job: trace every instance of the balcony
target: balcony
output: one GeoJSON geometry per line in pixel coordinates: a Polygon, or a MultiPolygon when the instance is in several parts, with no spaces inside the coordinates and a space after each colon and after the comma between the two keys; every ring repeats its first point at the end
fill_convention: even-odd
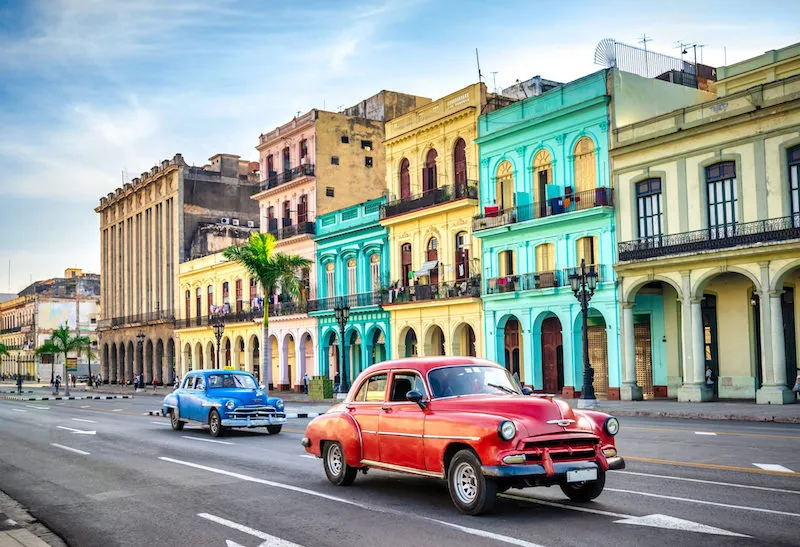
{"type": "Polygon", "coordinates": [[[175,323],[175,315],[173,310],[162,310],[141,314],[125,316],[120,316],[108,319],[103,319],[98,322],[98,330],[102,330],[116,327],[133,326],[153,323],[168,322],[175,323]]]}
{"type": "Polygon", "coordinates": [[[418,302],[433,301],[462,298],[480,298],[480,276],[475,276],[463,281],[441,283],[434,285],[415,285],[408,287],[401,287],[389,289],[388,294],[383,297],[383,305],[402,304],[412,302],[418,302]]]}
{"type": "Polygon", "coordinates": [[[607,187],[601,187],[591,190],[568,194],[531,204],[511,208],[491,210],[491,206],[486,206],[484,212],[473,219],[473,231],[483,230],[531,220],[600,207],[613,207],[613,188],[607,187]]]}
{"type": "Polygon", "coordinates": [[[658,236],[618,243],[619,261],[639,260],[681,254],[727,249],[742,246],[780,242],[800,238],[800,213],[791,216],[746,223],[742,223],[688,232],[658,236]]]}
{"type": "Polygon", "coordinates": [[[381,207],[380,216],[381,219],[388,218],[440,204],[468,198],[473,199],[478,199],[478,185],[476,181],[466,181],[468,182],[439,187],[421,194],[414,195],[387,203],[381,207]]]}
{"type": "Polygon", "coordinates": [[[282,173],[272,172],[269,173],[266,180],[262,182],[262,190],[268,190],[279,186],[300,178],[308,176],[311,177],[315,176],[315,164],[305,164],[283,171],[282,173]]]}
{"type": "Polygon", "coordinates": [[[335,306],[344,300],[351,309],[359,307],[379,306],[382,304],[381,293],[376,291],[376,292],[361,293],[344,296],[332,297],[313,300],[309,301],[308,306],[308,311],[312,312],[333,311],[335,306]]]}
{"type": "Polygon", "coordinates": [[[247,311],[235,312],[231,312],[223,314],[213,314],[181,319],[177,321],[177,328],[188,328],[210,326],[216,323],[231,324],[257,322],[263,320],[263,309],[259,308],[255,308],[247,311]]]}
{"type": "MultiPolygon", "coordinates": [[[[546,289],[552,289],[560,287],[570,287],[569,276],[580,272],[578,267],[549,271],[518,274],[487,279],[485,294],[488,295],[546,289]]],[[[593,265],[594,269],[598,274],[598,284],[611,280],[606,265],[593,265]]],[[[591,267],[587,265],[587,271],[591,267]]]]}
{"type": "Polygon", "coordinates": [[[0,329],[0,334],[7,334],[12,333],[19,332],[22,330],[22,326],[15,326],[17,327],[13,327],[2,329],[0,329]]]}
{"type": "Polygon", "coordinates": [[[284,316],[298,314],[305,314],[308,310],[308,304],[306,303],[295,301],[279,301],[278,303],[269,303],[268,314],[269,317],[278,316],[284,316]]]}

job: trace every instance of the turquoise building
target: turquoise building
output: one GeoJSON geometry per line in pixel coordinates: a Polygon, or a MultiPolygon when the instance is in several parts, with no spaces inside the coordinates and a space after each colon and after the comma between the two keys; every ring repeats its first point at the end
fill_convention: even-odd
{"type": "Polygon", "coordinates": [[[345,354],[344,365],[349,383],[367,366],[390,358],[389,314],[381,308],[381,288],[389,277],[388,232],[379,222],[380,207],[385,203],[385,198],[380,198],[318,216],[316,220],[316,259],[318,285],[317,290],[318,299],[309,302],[309,315],[317,318],[319,343],[318,350],[319,375],[331,376],[340,371],[340,328],[336,320],[334,306],[345,300],[351,309],[345,331],[345,354]]]}

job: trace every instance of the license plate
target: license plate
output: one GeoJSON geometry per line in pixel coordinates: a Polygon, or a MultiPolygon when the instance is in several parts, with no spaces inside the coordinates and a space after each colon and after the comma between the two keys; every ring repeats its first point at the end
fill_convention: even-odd
{"type": "Polygon", "coordinates": [[[575,470],[567,471],[567,483],[576,482],[591,481],[597,479],[597,469],[581,469],[575,470]]]}

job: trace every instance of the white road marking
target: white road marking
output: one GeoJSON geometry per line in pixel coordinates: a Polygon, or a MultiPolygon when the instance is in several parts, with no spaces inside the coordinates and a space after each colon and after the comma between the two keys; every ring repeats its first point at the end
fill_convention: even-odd
{"type": "Polygon", "coordinates": [[[634,494],[649,497],[694,503],[698,504],[715,506],[748,511],[775,514],[796,517],[800,517],[800,514],[760,508],[734,505],[686,498],[641,492],[621,489],[605,488],[606,491],[634,494]]]}
{"type": "Polygon", "coordinates": [[[548,501],[538,498],[504,493],[499,495],[502,497],[522,501],[530,502],[542,505],[568,509],[588,513],[625,519],[626,518],[635,518],[634,516],[606,511],[580,506],[570,505],[563,503],[548,501]]]}
{"type": "Polygon", "coordinates": [[[644,526],[709,534],[739,537],[752,537],[746,535],[728,531],[723,529],[705,525],[661,514],[654,514],[645,516],[614,521],[615,523],[619,523],[644,526]]]}
{"type": "Polygon", "coordinates": [[[90,455],[90,453],[82,450],[76,449],[55,443],[50,443],[51,445],[52,446],[60,448],[69,451],[83,455],[90,455]]]}
{"type": "Polygon", "coordinates": [[[112,412],[119,412],[123,411],[123,409],[113,409],[112,412]]]}
{"type": "Polygon", "coordinates": [[[83,430],[71,428],[63,426],[56,426],[57,428],[73,432],[74,433],[78,434],[95,435],[96,431],[83,430]]]}
{"type": "Polygon", "coordinates": [[[11,410],[16,412],[20,412],[24,413],[28,411],[22,409],[12,408],[11,410]]]}
{"type": "Polygon", "coordinates": [[[48,410],[51,408],[47,406],[35,405],[29,404],[24,406],[26,406],[27,407],[42,410],[48,410]]]}
{"type": "Polygon", "coordinates": [[[695,431],[694,434],[696,435],[715,436],[718,434],[713,432],[699,431],[695,431]]]}
{"type": "Polygon", "coordinates": [[[206,513],[199,513],[197,516],[256,537],[265,541],[262,545],[273,547],[302,547],[301,545],[266,533],[235,522],[213,515],[206,513]]]}
{"type": "MultiPolygon", "coordinates": [[[[411,515],[407,513],[365,504],[287,484],[257,478],[225,470],[166,457],[158,457],[163,461],[207,471],[247,481],[301,493],[353,506],[372,511],[392,514],[405,517],[412,516],[434,523],[454,528],[468,534],[483,537],[490,537],[498,541],[523,547],[541,547],[543,546],[516,538],[493,533],[478,529],[465,527],[418,515],[411,515]]],[[[622,515],[623,519],[628,516],[622,515]]]]}
{"type": "Polygon", "coordinates": [[[313,455],[309,454],[303,454],[299,457],[311,458],[312,459],[317,459],[317,457],[313,455]]]}
{"type": "Polygon", "coordinates": [[[168,426],[172,425],[168,422],[160,421],[152,421],[149,423],[160,425],[164,425],[168,426]]]}
{"type": "Polygon", "coordinates": [[[755,486],[721,482],[698,479],[650,474],[624,470],[614,471],[614,474],[625,474],[674,480],[701,483],[740,488],[768,491],[783,493],[796,494],[800,495],[800,491],[798,490],[781,489],[768,487],[755,486]]]}
{"type": "Polygon", "coordinates": [[[91,405],[83,405],[79,408],[91,408],[91,405]]]}
{"type": "Polygon", "coordinates": [[[235,444],[233,443],[224,441],[220,441],[212,439],[208,439],[197,437],[182,435],[183,438],[197,441],[214,443],[230,445],[235,444]]]}
{"type": "Polygon", "coordinates": [[[774,471],[793,473],[794,471],[781,465],[777,464],[773,464],[753,463],[753,465],[765,470],[774,471]]]}
{"type": "Polygon", "coordinates": [[[98,423],[98,422],[91,420],[86,419],[72,418],[73,421],[75,421],[87,423],[98,423]]]}

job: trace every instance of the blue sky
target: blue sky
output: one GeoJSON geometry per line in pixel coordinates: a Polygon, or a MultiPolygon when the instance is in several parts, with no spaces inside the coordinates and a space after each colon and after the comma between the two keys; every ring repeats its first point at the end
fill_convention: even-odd
{"type": "Polygon", "coordinates": [[[65,267],[75,266],[99,273],[99,222],[93,210],[100,197],[120,186],[124,170],[130,178],[178,152],[198,166],[216,152],[235,153],[255,160],[258,135],[314,107],[336,110],[386,88],[436,98],[476,81],[475,48],[480,50],[481,68],[491,89],[493,71],[499,88],[536,75],[565,82],[601,68],[592,63],[595,44],[606,37],[633,44],[643,32],[653,38],[648,48],[675,56],[674,41],[704,42],[703,61],[714,66],[724,65],[723,46],[730,64],[799,41],[794,21],[800,20],[800,2],[790,1],[595,2],[374,0],[367,2],[294,2],[231,0],[6,0],[0,4],[0,252],[0,292],[21,290],[29,281],[61,275],[65,267]]]}

